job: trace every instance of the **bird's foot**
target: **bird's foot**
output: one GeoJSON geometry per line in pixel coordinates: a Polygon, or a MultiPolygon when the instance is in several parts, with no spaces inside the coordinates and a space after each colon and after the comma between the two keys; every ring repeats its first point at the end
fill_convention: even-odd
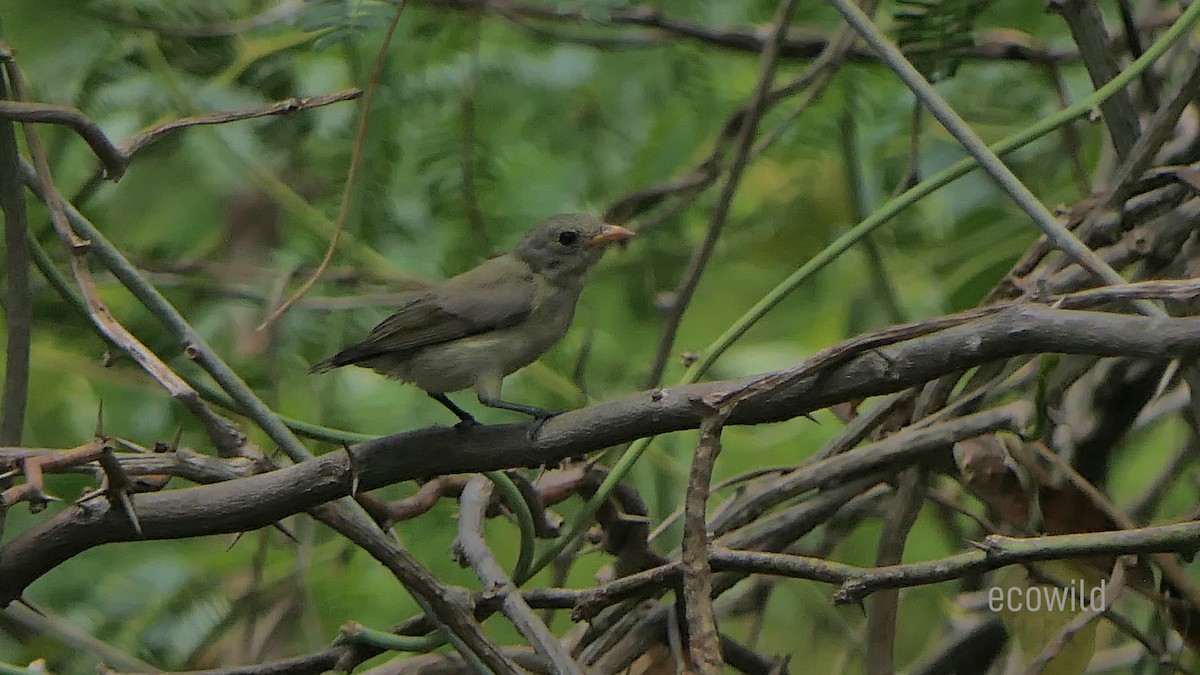
{"type": "Polygon", "coordinates": [[[534,419],[533,423],[529,428],[528,435],[528,440],[532,442],[540,433],[542,427],[546,421],[566,411],[560,410],[539,410],[537,413],[532,415],[534,419]]]}
{"type": "Polygon", "coordinates": [[[461,431],[465,431],[482,425],[477,419],[471,417],[470,417],[459,420],[461,421],[454,425],[454,429],[461,431]]]}

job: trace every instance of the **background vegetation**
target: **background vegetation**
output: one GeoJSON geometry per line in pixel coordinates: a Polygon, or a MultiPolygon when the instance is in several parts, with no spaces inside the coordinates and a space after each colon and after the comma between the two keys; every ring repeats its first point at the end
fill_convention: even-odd
{"type": "MultiPolygon", "coordinates": [[[[596,268],[568,337],[536,364],[505,380],[507,398],[543,407],[576,408],[683,380],[691,362],[773,288],[894,195],[963,158],[964,150],[929,113],[917,111],[911,91],[862,44],[829,52],[815,82],[766,106],[755,138],[775,140],[748,162],[712,252],[656,378],[656,353],[693,253],[708,235],[735,152],[736,110],[753,99],[777,8],[773,2],[489,2],[425,0],[404,7],[377,81],[370,76],[394,8],[371,2],[6,1],[0,30],[29,84],[29,100],[77,107],[115,140],[171,119],[375,86],[354,194],[331,268],[305,297],[266,332],[254,329],[314,271],[336,228],[362,100],[172,133],[138,154],[118,183],[97,181],[94,153],[65,126],[38,125],[56,184],[277,414],[342,431],[347,442],[454,421],[418,390],[357,369],[310,378],[307,367],[360,336],[395,306],[397,294],[456,273],[511,245],[536,219],[571,210],[606,214],[641,232],[596,268]],[[689,175],[697,186],[656,201],[627,197],[689,175]],[[703,162],[720,147],[710,180],[703,162]]],[[[42,658],[52,673],[92,673],[100,661],[120,670],[183,670],[263,663],[325,649],[348,620],[383,629],[421,610],[387,569],[342,537],[302,514],[284,521],[296,541],[269,527],[244,534],[99,546],[64,561],[23,594],[44,616],[13,603],[0,616],[0,661],[22,665],[42,658]]],[[[1041,233],[986,175],[975,171],[912,204],[798,286],[715,361],[703,379],[718,380],[788,368],[846,337],[979,306],[1041,233]]],[[[1037,1],[883,3],[875,23],[903,46],[953,108],[989,144],[1022,131],[1095,90],[1069,22],[1037,1]]],[[[870,664],[880,634],[860,605],[833,603],[838,586],[805,580],[743,583],[717,603],[721,631],[768,657],[790,656],[792,672],[938,671],[931,658],[993,616],[962,592],[1009,582],[973,577],[903,590],[891,639],[894,664],[870,664]]],[[[8,446],[72,449],[94,437],[101,408],[103,433],[149,447],[182,431],[178,445],[213,455],[213,444],[195,417],[100,336],[43,276],[34,271],[28,407],[22,436],[8,446]]],[[[1192,426],[1182,414],[1187,388],[1168,376],[1162,397],[1153,395],[1165,369],[1156,365],[1148,396],[1118,389],[1111,399],[1141,401],[1114,424],[1111,444],[1086,475],[1119,505],[1141,504],[1138,524],[1183,520],[1195,505],[1192,426]],[[1152,398],[1161,414],[1133,421],[1152,398]]],[[[1108,183],[1120,161],[1102,115],[1095,110],[1004,158],[1041,202],[1065,215],[1108,183]]],[[[799,466],[839,434],[848,418],[872,402],[852,401],[786,422],[727,428],[713,483],[759,468],[799,466]]],[[[904,563],[961,553],[988,532],[933,497],[955,503],[1011,534],[1025,526],[963,488],[977,487],[936,463],[910,533],[898,541],[904,563]]],[[[625,479],[643,497],[652,529],[681,507],[697,440],[696,430],[656,437],[625,479]]],[[[878,543],[895,494],[886,482],[859,510],[799,538],[790,550],[866,567],[882,563],[878,543]]],[[[1162,646],[1157,655],[1103,621],[1086,656],[1060,666],[1076,673],[1088,662],[1151,671],[1187,634],[1143,598],[1131,598],[1125,612],[1162,646]]],[[[395,523],[396,538],[443,583],[479,590],[476,574],[450,560],[458,503],[443,498],[427,513],[395,523]]],[[[100,295],[118,320],[180,374],[217,389],[159,320],[98,264],[92,265],[100,295]]],[[[831,5],[797,2],[774,78],[777,87],[802,75],[845,25],[831,5]]],[[[1113,41],[1104,47],[1125,66],[1180,16],[1176,4],[1102,3],[1113,41]],[[1131,53],[1127,17],[1140,45],[1131,53]]],[[[994,400],[1037,402],[1041,423],[1068,427],[1066,392],[1097,360],[1070,369],[1048,359],[994,400]]],[[[1144,124],[1194,63],[1195,30],[1126,91],[1144,124]]],[[[6,509],[5,541],[64,509],[95,481],[82,475],[48,477],[47,491],[66,500],[40,512],[6,509]]],[[[588,542],[553,583],[583,589],[612,574],[612,557],[588,542]]],[[[65,258],[43,204],[29,198],[30,233],[65,272],[65,258]]],[[[494,517],[484,531],[503,566],[510,569],[520,550],[517,525],[494,517]]],[[[981,667],[1002,668],[1003,631],[992,621],[992,643],[974,642],[981,667]]],[[[525,640],[499,615],[485,622],[486,633],[504,646],[525,640]]],[[[520,421],[462,395],[455,398],[490,424],[520,421]]],[[[650,544],[663,556],[678,548],[683,527],[676,521],[650,544]]],[[[372,492],[387,503],[412,496],[419,486],[410,480],[372,492]]],[[[649,651],[636,672],[675,669],[670,652],[649,651]]],[[[1196,111],[1188,108],[1167,148],[1188,147],[1196,111]]],[[[255,445],[274,455],[275,444],[250,420],[234,415],[255,445]]],[[[315,455],[341,450],[335,434],[304,443],[315,455]]],[[[559,636],[573,630],[569,612],[558,611],[548,623],[559,636]]],[[[583,501],[573,497],[553,507],[571,524],[583,501]]],[[[525,587],[549,587],[555,573],[545,570],[525,587]]],[[[1140,269],[1129,277],[1193,275],[1140,269]]],[[[736,493],[725,488],[714,492],[713,506],[736,493]]],[[[614,453],[593,456],[612,467],[614,453]]]]}

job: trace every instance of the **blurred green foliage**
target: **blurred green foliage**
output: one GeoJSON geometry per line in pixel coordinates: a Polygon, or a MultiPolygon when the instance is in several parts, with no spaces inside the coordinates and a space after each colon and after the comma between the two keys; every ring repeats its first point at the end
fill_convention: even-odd
{"type": "MultiPolygon", "coordinates": [[[[409,288],[413,279],[442,279],[507,246],[534,220],[562,211],[594,211],[627,193],[680,175],[705,156],[726,116],[749,95],[759,66],[756,56],[675,39],[644,49],[605,49],[540,38],[504,19],[415,4],[404,10],[378,89],[347,234],[333,264],[341,276],[322,282],[266,341],[252,331],[285,286],[289,290],[320,260],[338,210],[357,118],[355,103],[175,134],[138,157],[120,183],[103,185],[80,206],[126,254],[151,273],[167,296],[271,405],[282,414],[370,435],[454,421],[420,392],[358,369],[310,379],[305,368],[361,334],[389,311],[387,305],[343,311],[313,309],[311,301],[409,288]],[[468,164],[481,221],[472,223],[463,163],[468,164]]],[[[201,38],[166,28],[225,24],[272,9],[269,2],[7,0],[1,28],[39,100],[79,107],[117,140],[158,122],[205,111],[229,110],[364,85],[391,8],[371,2],[306,3],[261,26],[201,38]]],[[[71,625],[161,668],[182,668],[294,655],[322,648],[348,619],[383,628],[417,609],[392,577],[364,553],[301,518],[291,520],[299,545],[268,529],[241,537],[118,545],[92,550],[63,564],[30,588],[29,599],[71,625]]],[[[748,169],[724,234],[676,340],[675,353],[701,350],[764,293],[855,221],[840,126],[847,114],[860,144],[862,188],[876,207],[908,173],[911,96],[882,66],[856,62],[748,169]]],[[[714,197],[712,191],[603,261],[585,294],[570,335],[537,364],[507,380],[507,397],[534,405],[573,407],[640,389],[660,333],[656,294],[672,291],[703,232],[714,197]]],[[[27,445],[69,448],[90,438],[102,400],[106,431],[148,445],[183,427],[183,444],[211,453],[198,424],[125,358],[103,367],[104,342],[37,276],[27,445]]],[[[899,307],[911,319],[974,306],[1036,235],[1032,227],[985,177],[972,174],[923,201],[872,237],[899,307]]],[[[887,304],[857,248],[781,304],[712,369],[714,379],[778,369],[850,335],[889,323],[887,304]]],[[[765,652],[803,655],[805,673],[862,667],[853,638],[863,623],[858,609],[831,606],[832,587],[785,581],[770,601],[759,645],[765,652]]],[[[987,140],[1003,138],[1058,106],[1047,69],[1027,63],[967,60],[940,89],[987,140]]],[[[762,466],[793,464],[821,446],[840,426],[827,411],[818,420],[728,429],[717,479],[762,466]]],[[[694,433],[658,439],[632,476],[657,522],[680,505],[694,433]]],[[[935,646],[954,618],[950,584],[910,590],[903,599],[897,662],[902,667],[935,646]]],[[[448,583],[478,585],[446,555],[455,532],[454,505],[444,501],[429,514],[397,526],[401,541],[448,583]]],[[[1012,155],[1010,165],[1048,204],[1073,203],[1082,196],[1057,135],[1012,155]]],[[[111,278],[100,274],[104,297],[120,320],[174,367],[202,378],[151,316],[111,278]]],[[[0,630],[0,661],[22,664],[43,656],[58,673],[95,672],[96,655],[47,638],[18,640],[0,630]]],[[[662,0],[662,12],[708,25],[751,27],[770,20],[774,3],[662,0]]],[[[1064,27],[1035,2],[995,3],[977,19],[980,27],[1029,31],[1032,40],[1066,46],[1064,27]]],[[[86,146],[63,128],[41,127],[61,190],[76,195],[97,167],[86,146]]],[[[916,166],[923,176],[963,156],[942,128],[924,117],[916,166]]],[[[922,560],[956,551],[960,545],[923,518],[909,541],[907,559],[922,560]]],[[[837,546],[832,557],[861,565],[872,562],[879,523],[870,521],[837,546]]],[[[830,33],[838,27],[831,9],[801,2],[796,27],[830,33]]],[[[487,533],[506,565],[516,559],[516,526],[497,520],[487,533]]],[[[567,585],[590,586],[604,556],[590,552],[572,569],[567,585]]],[[[43,208],[32,208],[37,237],[62,260],[43,208]]],[[[1072,96],[1091,91],[1081,65],[1061,70],[1072,96]]],[[[620,2],[585,0],[557,5],[602,16],[620,2]]],[[[68,499],[86,486],[80,479],[52,477],[50,490],[68,499]]],[[[11,512],[6,538],[47,516],[11,512]]],[[[1098,131],[1081,124],[1087,166],[1098,156],[1098,131]]],[[[797,76],[806,62],[784,61],[776,82],[797,76]]],[[[487,624],[503,642],[519,639],[501,620],[487,624]]],[[[1131,485],[1149,475],[1146,466],[1129,460],[1131,485]]],[[[678,544],[677,526],[656,542],[665,552],[678,544]]],[[[793,104],[788,100],[766,115],[770,129],[793,104]]],[[[411,484],[380,491],[389,500],[413,493],[411,484]]],[[[684,366],[672,359],[664,382],[678,380],[684,366]]],[[[483,420],[508,421],[506,414],[486,409],[483,420]]],[[[723,627],[736,636],[749,629],[735,621],[723,627]]]]}

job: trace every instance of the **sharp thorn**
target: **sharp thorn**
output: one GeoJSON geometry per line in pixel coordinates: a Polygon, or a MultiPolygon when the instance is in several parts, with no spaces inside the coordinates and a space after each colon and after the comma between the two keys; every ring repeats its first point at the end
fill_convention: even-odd
{"type": "Polygon", "coordinates": [[[118,437],[112,439],[115,445],[116,445],[135,452],[144,453],[149,451],[147,449],[132,441],[118,437]]]}
{"type": "Polygon", "coordinates": [[[86,491],[78,498],[72,504],[78,506],[88,501],[106,493],[108,489],[104,488],[99,488],[87,491],[86,491]]]}
{"type": "Polygon", "coordinates": [[[102,398],[99,402],[98,407],[95,431],[95,438],[104,438],[104,406],[102,398]]]}
{"type": "Polygon", "coordinates": [[[122,490],[118,494],[120,502],[135,531],[139,538],[144,538],[144,534],[135,510],[130,496],[126,491],[122,490]]]}
{"type": "Polygon", "coordinates": [[[226,549],[226,553],[227,552],[231,551],[233,547],[237,544],[245,533],[243,532],[238,532],[230,543],[226,549]]]}
{"type": "Polygon", "coordinates": [[[44,617],[48,616],[43,611],[33,604],[22,595],[16,598],[17,602],[40,616],[44,617]]]}
{"type": "Polygon", "coordinates": [[[295,544],[300,544],[297,538],[281,521],[276,521],[273,525],[276,529],[295,544]]]}

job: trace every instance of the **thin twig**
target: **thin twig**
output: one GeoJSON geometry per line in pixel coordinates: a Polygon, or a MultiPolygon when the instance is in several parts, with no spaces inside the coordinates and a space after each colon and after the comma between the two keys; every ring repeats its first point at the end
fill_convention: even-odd
{"type": "Polygon", "coordinates": [[[1091,210],[1078,229],[1085,236],[1093,230],[1103,214],[1109,209],[1120,209],[1128,197],[1129,186],[1148,169],[1162,145],[1168,140],[1186,106],[1200,94],[1200,52],[1192,58],[1186,70],[1189,74],[1177,87],[1166,104],[1156,111],[1147,124],[1145,131],[1139,135],[1131,146],[1117,170],[1107,179],[1105,191],[1092,203],[1091,210]]]}
{"type": "MultiPolygon", "coordinates": [[[[1048,640],[1039,654],[1026,666],[1025,675],[1039,675],[1044,672],[1047,665],[1066,648],[1071,639],[1088,625],[1105,614],[1124,588],[1126,581],[1125,561],[1118,558],[1100,596],[1102,602],[1098,606],[1092,605],[1074,617],[1054,636],[1048,640]]],[[[1081,604],[1085,604],[1080,597],[1081,604]]]]}
{"type": "MultiPolygon", "coordinates": [[[[869,215],[877,200],[875,185],[867,174],[867,167],[863,159],[857,119],[859,115],[857,79],[850,79],[846,88],[844,108],[838,119],[846,184],[850,193],[850,202],[855,222],[861,221],[869,215]]],[[[887,319],[894,323],[902,323],[907,318],[894,284],[889,276],[884,257],[876,240],[871,235],[863,238],[861,244],[871,288],[878,301],[883,305],[887,319]]],[[[919,130],[914,126],[910,143],[910,165],[917,160],[919,130]]],[[[853,35],[848,27],[843,29],[848,34],[853,35]]]]}
{"type": "Polygon", "coordinates": [[[0,101],[0,118],[26,123],[45,123],[63,125],[72,129],[87,143],[104,167],[105,177],[114,181],[122,177],[135,155],[171,132],[198,125],[213,125],[273,115],[281,115],[357,98],[362,92],[356,88],[332,94],[302,98],[291,98],[268,105],[239,111],[208,113],[180,119],[158,125],[140,132],[118,146],[112,142],[96,123],[79,110],[67,106],[21,101],[0,101]]]}
{"type": "MultiPolygon", "coordinates": [[[[916,466],[903,471],[899,479],[900,486],[893,498],[893,505],[884,516],[884,528],[877,545],[876,567],[884,567],[901,563],[906,542],[924,501],[926,473],[922,467],[916,466]]],[[[888,589],[872,596],[867,606],[867,643],[866,666],[868,674],[886,675],[894,672],[894,652],[899,611],[899,593],[897,589],[888,589]]]]}
{"type": "Polygon", "coordinates": [[[874,443],[831,457],[810,462],[777,479],[764,489],[746,495],[715,518],[712,527],[719,534],[747,525],[779,503],[819,487],[870,474],[888,467],[907,465],[950,447],[955,442],[1001,430],[1019,433],[1029,424],[1033,414],[1032,406],[1022,400],[997,407],[984,410],[925,427],[907,427],[874,443]]]}
{"type": "Polygon", "coordinates": [[[856,603],[882,589],[912,587],[942,582],[1017,564],[1053,560],[1063,560],[1103,554],[1120,555],[1151,552],[1187,552],[1195,549],[1200,540],[1200,523],[1190,522],[1137,529],[1025,538],[1014,538],[991,534],[978,545],[979,550],[965,552],[930,561],[881,567],[860,567],[819,558],[785,554],[714,548],[710,554],[714,569],[778,575],[842,585],[834,597],[836,603],[856,603]]]}
{"type": "Polygon", "coordinates": [[[376,55],[372,72],[361,107],[349,168],[342,195],[339,214],[329,244],[321,262],[306,281],[282,304],[276,309],[257,327],[258,331],[266,330],[276,322],[288,309],[305,295],[319,280],[332,261],[339,240],[349,215],[351,202],[364,149],[371,107],[382,76],[383,67],[389,47],[406,4],[406,0],[400,0],[385,31],[382,43],[376,55]]]}
{"type": "MultiPolygon", "coordinates": [[[[1088,179],[1082,156],[1082,144],[1075,122],[1068,122],[1061,127],[1063,148],[1070,159],[1074,178],[1081,196],[1087,195],[1090,190],[1088,179]]],[[[1057,64],[1047,64],[1045,68],[1049,80],[1057,96],[1059,110],[1064,109],[1070,106],[1069,91],[1062,70],[1057,64]]]]}
{"type": "Polygon", "coordinates": [[[361,89],[352,88],[333,93],[308,97],[293,97],[266,105],[238,111],[205,113],[163,123],[139,132],[121,144],[121,151],[127,163],[141,151],[172,132],[196,126],[217,125],[269,116],[293,114],[297,112],[341,102],[358,99],[363,93],[361,89]]]}
{"type": "MultiPolygon", "coordinates": [[[[1048,12],[1061,14],[1067,24],[1094,86],[1098,89],[1113,79],[1119,70],[1116,55],[1108,46],[1108,35],[1099,6],[1088,0],[1052,0],[1046,4],[1048,12]]],[[[1137,114],[1128,91],[1122,91],[1101,104],[1102,116],[1117,154],[1123,160],[1128,157],[1130,150],[1140,134],[1137,114]]]]}
{"type": "Polygon", "coordinates": [[[732,203],[751,153],[755,136],[767,99],[779,60],[781,43],[786,35],[796,0],[781,0],[772,23],[773,31],[762,53],[758,78],[749,103],[739,121],[739,129],[734,141],[735,151],[717,203],[713,207],[704,238],[693,254],[679,284],[674,292],[664,320],[659,342],[646,383],[646,388],[656,386],[660,383],[666,362],[673,347],[676,334],[726,222],[732,203]]]}
{"type": "Polygon", "coordinates": [[[690,664],[700,675],[714,675],[722,671],[722,656],[712,600],[713,582],[708,557],[709,535],[706,512],[713,469],[721,448],[721,431],[731,409],[714,409],[701,400],[694,403],[708,411],[701,426],[699,438],[692,462],[685,496],[683,537],[681,547],[681,559],[683,572],[682,595],[687,625],[687,642],[690,664]]]}
{"type": "MultiPolygon", "coordinates": [[[[28,226],[24,195],[18,172],[18,151],[13,125],[5,120],[0,126],[0,208],[4,213],[6,278],[5,297],[5,311],[7,338],[3,392],[0,402],[0,445],[19,445],[22,439],[28,395],[32,322],[32,306],[29,275],[28,226]]],[[[6,64],[11,57],[7,45],[0,41],[0,57],[6,64]]],[[[0,103],[9,97],[4,78],[0,76],[0,103]]]]}
{"type": "MultiPolygon", "coordinates": [[[[752,27],[722,29],[667,14],[655,5],[627,6],[605,11],[602,19],[593,11],[574,9],[572,5],[547,6],[543,4],[513,2],[509,0],[424,0],[423,4],[474,13],[491,12],[542,37],[609,49],[658,47],[673,39],[690,41],[705,46],[743,53],[760,53],[766,49],[767,40],[762,31],[752,27]],[[586,29],[603,29],[609,32],[622,31],[617,35],[598,34],[595,30],[566,33],[545,28],[536,21],[576,26],[586,29]],[[641,29],[640,33],[628,33],[629,27],[641,29]]],[[[1067,62],[1078,60],[1078,52],[1067,49],[1042,49],[1001,31],[977,36],[975,43],[965,49],[965,56],[972,59],[1025,61],[1030,63],[1067,62]]],[[[800,34],[787,36],[781,47],[781,59],[812,59],[826,49],[830,41],[823,37],[800,34]]],[[[868,50],[856,49],[850,55],[857,63],[877,58],[868,50]]]]}
{"type": "Polygon", "coordinates": [[[484,476],[476,476],[469,481],[462,494],[457,539],[453,548],[457,556],[473,569],[484,586],[485,594],[499,598],[501,610],[535,650],[553,664],[554,672],[570,675],[583,675],[584,671],[542,621],[536,617],[509,577],[500,566],[482,538],[482,529],[493,486],[484,476]]]}
{"type": "MultiPolygon", "coordinates": [[[[640,222],[638,231],[648,231],[671,218],[694,203],[721,175],[725,156],[735,142],[743,120],[748,113],[750,101],[726,117],[709,153],[695,164],[686,174],[649,187],[640,188],[613,200],[605,210],[604,217],[612,222],[625,222],[653,209],[670,197],[675,197],[674,206],[640,222]]],[[[839,32],[836,37],[821,50],[814,61],[797,77],[767,93],[764,103],[765,108],[769,108],[791,96],[803,91],[805,95],[790,112],[753,145],[747,162],[753,162],[779,139],[825,90],[840,64],[853,49],[855,34],[847,29],[839,32]]],[[[873,8],[876,3],[871,0],[866,6],[873,8]]]]}

